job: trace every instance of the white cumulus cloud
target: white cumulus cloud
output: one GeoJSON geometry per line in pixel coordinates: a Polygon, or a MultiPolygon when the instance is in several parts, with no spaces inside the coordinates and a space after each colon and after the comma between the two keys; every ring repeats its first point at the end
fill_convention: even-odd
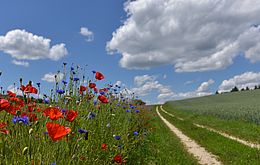
{"type": "Polygon", "coordinates": [[[10,91],[17,94],[18,95],[23,95],[21,89],[20,91],[19,87],[16,86],[16,88],[14,85],[10,85],[7,87],[7,91],[10,91]]]}
{"type": "MultiPolygon", "coordinates": [[[[42,36],[38,36],[24,30],[17,29],[7,32],[4,36],[0,36],[0,51],[2,51],[8,54],[13,58],[17,60],[34,60],[45,59],[58,60],[66,55],[67,55],[67,50],[64,43],[58,44],[51,46],[50,44],[51,40],[43,37],[42,36]]],[[[27,65],[28,62],[23,62],[19,61],[13,62],[15,64],[20,64],[27,65]]]]}
{"type": "Polygon", "coordinates": [[[235,86],[240,89],[245,88],[247,87],[252,88],[256,85],[260,85],[260,72],[256,73],[257,72],[245,72],[245,73],[238,75],[234,76],[234,77],[227,80],[222,81],[221,85],[219,87],[219,92],[224,92],[229,91],[235,86]]]}
{"type": "Polygon", "coordinates": [[[214,82],[214,80],[210,79],[206,82],[202,82],[201,84],[196,90],[188,92],[183,92],[177,93],[172,90],[170,86],[164,85],[160,83],[157,76],[145,75],[140,75],[142,76],[138,76],[134,77],[134,79],[135,87],[129,89],[139,96],[143,97],[144,98],[155,93],[157,94],[157,103],[163,103],[170,100],[173,100],[186,98],[203,96],[212,94],[212,92],[209,92],[209,88],[214,82]]]}
{"type": "Polygon", "coordinates": [[[80,30],[80,34],[85,37],[86,37],[86,41],[89,42],[93,41],[94,39],[94,33],[91,31],[86,27],[81,27],[80,30]]]}
{"type": "Polygon", "coordinates": [[[29,63],[25,61],[19,61],[14,59],[13,61],[12,59],[12,63],[16,65],[27,67],[29,66],[29,63]]]}
{"type": "Polygon", "coordinates": [[[52,83],[57,81],[58,82],[62,80],[64,76],[64,74],[62,73],[49,73],[45,74],[42,78],[42,80],[47,82],[52,83]],[[56,76],[56,81],[55,78],[55,74],[56,76]]]}
{"type": "Polygon", "coordinates": [[[260,61],[260,26],[257,25],[260,23],[260,1],[219,0],[138,0],[134,1],[129,1],[125,5],[125,10],[128,16],[127,20],[112,34],[112,39],[107,44],[107,51],[119,53],[123,56],[119,62],[122,67],[130,69],[148,69],[157,66],[170,64],[174,66],[176,72],[188,72],[203,71],[223,69],[232,64],[235,57],[242,52],[246,58],[252,62],[256,62],[260,61]]]}

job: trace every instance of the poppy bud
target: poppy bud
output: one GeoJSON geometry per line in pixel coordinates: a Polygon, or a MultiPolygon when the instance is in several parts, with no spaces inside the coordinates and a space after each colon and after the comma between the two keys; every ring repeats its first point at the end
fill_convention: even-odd
{"type": "Polygon", "coordinates": [[[88,140],[88,132],[86,132],[85,135],[85,140],[88,140]]]}
{"type": "Polygon", "coordinates": [[[33,129],[31,127],[29,130],[29,134],[30,136],[33,132],[33,129]]]}
{"type": "Polygon", "coordinates": [[[25,147],[22,152],[23,155],[27,154],[28,148],[29,147],[25,147]]]}

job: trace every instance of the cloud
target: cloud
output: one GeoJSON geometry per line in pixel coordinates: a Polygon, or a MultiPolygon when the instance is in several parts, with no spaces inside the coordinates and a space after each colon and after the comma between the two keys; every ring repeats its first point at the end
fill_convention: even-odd
{"type": "MultiPolygon", "coordinates": [[[[38,36],[24,30],[16,29],[17,30],[12,30],[8,32],[7,32],[5,36],[0,36],[0,51],[2,51],[8,54],[13,58],[17,60],[34,60],[45,59],[58,60],[66,55],[67,55],[67,50],[64,43],[58,44],[51,46],[50,45],[51,40],[43,37],[42,36],[38,36]]],[[[18,63],[22,64],[22,62],[21,61],[17,62],[18,61],[12,63],[18,63]]],[[[26,66],[28,62],[23,62],[26,66]]]]}
{"type": "Polygon", "coordinates": [[[195,97],[199,97],[214,94],[211,92],[209,92],[209,89],[210,85],[214,84],[215,81],[211,79],[207,80],[209,81],[203,82],[202,82],[198,88],[194,91],[186,92],[181,92],[176,94],[175,98],[178,99],[190,98],[195,97]]]}
{"type": "Polygon", "coordinates": [[[86,27],[81,27],[80,30],[80,34],[85,37],[86,37],[86,41],[89,42],[93,41],[94,39],[94,33],[91,31],[86,27]]]}
{"type": "Polygon", "coordinates": [[[15,87],[14,85],[10,85],[7,87],[7,91],[10,91],[17,94],[18,95],[23,95],[21,89],[20,91],[19,87],[15,87]]]}
{"type": "Polygon", "coordinates": [[[141,76],[135,76],[134,79],[134,83],[136,86],[140,86],[147,82],[150,82],[155,80],[157,78],[155,76],[143,75],[141,76]]]}
{"type": "Polygon", "coordinates": [[[64,74],[62,73],[55,73],[57,74],[53,73],[49,73],[45,74],[41,80],[51,83],[56,82],[55,77],[56,74],[57,76],[57,78],[56,78],[58,82],[62,80],[64,76],[64,74]]]}
{"type": "Polygon", "coordinates": [[[197,97],[208,95],[212,94],[212,92],[209,92],[209,88],[214,82],[214,80],[210,79],[206,82],[202,82],[198,88],[196,90],[187,92],[183,92],[177,93],[172,90],[170,86],[164,85],[160,83],[157,79],[158,79],[158,77],[149,75],[141,75],[143,76],[138,76],[134,77],[135,87],[130,89],[130,91],[134,92],[137,96],[141,96],[145,98],[146,97],[152,95],[154,92],[159,94],[156,96],[157,102],[155,103],[160,103],[160,104],[170,100],[174,100],[186,98],[197,97]]]}
{"type": "Polygon", "coordinates": [[[198,88],[196,91],[197,92],[203,92],[208,90],[209,86],[213,84],[214,82],[215,81],[211,79],[206,82],[203,82],[198,88]]]}
{"type": "Polygon", "coordinates": [[[256,24],[260,22],[260,1],[245,1],[231,0],[227,1],[179,0],[137,0],[125,2],[125,8],[128,18],[112,35],[112,39],[107,44],[107,51],[114,53],[120,53],[122,57],[119,63],[122,67],[130,69],[147,69],[162,65],[173,65],[176,72],[190,72],[216,70],[223,69],[232,64],[235,57],[242,53],[248,59],[252,62],[256,62],[260,61],[260,26],[256,24]]]}
{"type": "Polygon", "coordinates": [[[121,86],[122,84],[122,82],[120,81],[116,81],[116,84],[115,82],[114,86],[118,85],[116,86],[121,86]]]}
{"type": "Polygon", "coordinates": [[[238,75],[234,76],[234,77],[227,80],[222,81],[221,85],[219,87],[219,92],[224,92],[229,91],[235,86],[239,88],[240,89],[245,88],[247,87],[252,88],[256,85],[260,85],[260,72],[256,73],[257,72],[245,72],[245,73],[238,75]]]}
{"type": "Polygon", "coordinates": [[[27,67],[29,66],[29,63],[25,61],[19,61],[14,59],[13,61],[12,59],[12,63],[16,65],[27,67]]]}

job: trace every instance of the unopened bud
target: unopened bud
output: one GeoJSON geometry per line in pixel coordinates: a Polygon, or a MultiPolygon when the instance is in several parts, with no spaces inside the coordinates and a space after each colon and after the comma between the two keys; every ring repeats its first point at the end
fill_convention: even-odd
{"type": "Polygon", "coordinates": [[[33,132],[33,129],[31,127],[29,130],[29,131],[30,136],[33,132]]]}
{"type": "Polygon", "coordinates": [[[23,155],[27,154],[28,150],[28,147],[25,147],[22,152],[23,155]]]}

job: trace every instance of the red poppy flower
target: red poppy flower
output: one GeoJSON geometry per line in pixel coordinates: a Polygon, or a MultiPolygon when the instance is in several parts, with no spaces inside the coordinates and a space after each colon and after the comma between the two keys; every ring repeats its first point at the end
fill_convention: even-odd
{"type": "Polygon", "coordinates": [[[101,143],[101,148],[102,150],[106,150],[107,146],[107,144],[103,143],[102,145],[101,143]]]}
{"type": "Polygon", "coordinates": [[[84,86],[80,86],[80,94],[81,94],[88,89],[84,86]]]}
{"type": "Polygon", "coordinates": [[[103,88],[98,91],[100,92],[107,92],[109,90],[107,88],[103,88]]]}
{"type": "MultiPolygon", "coordinates": [[[[38,92],[38,90],[34,87],[32,85],[28,84],[29,85],[25,85],[27,86],[23,89],[25,90],[20,89],[26,93],[30,93],[37,94],[38,92]]],[[[21,86],[21,88],[22,88],[22,87],[21,86]]]]}
{"type": "Polygon", "coordinates": [[[9,134],[9,131],[5,129],[2,128],[5,128],[7,125],[7,123],[0,123],[0,133],[7,134],[9,134]]]}
{"type": "Polygon", "coordinates": [[[96,72],[95,77],[97,80],[101,80],[105,78],[104,77],[102,73],[98,72],[96,72]]]}
{"type": "Polygon", "coordinates": [[[122,156],[118,154],[118,156],[117,154],[114,158],[114,160],[116,163],[120,163],[121,165],[122,161],[122,156]]]}
{"type": "Polygon", "coordinates": [[[71,129],[69,127],[65,127],[59,124],[54,123],[50,122],[49,121],[46,125],[48,132],[48,134],[53,141],[57,141],[60,140],[66,135],[71,132],[71,129]]]}
{"type": "Polygon", "coordinates": [[[57,108],[53,109],[50,111],[50,112],[49,116],[51,120],[57,120],[63,116],[62,112],[57,108]]]}
{"type": "Polygon", "coordinates": [[[47,108],[43,110],[44,116],[48,117],[50,113],[50,112],[53,107],[48,107],[50,108],[47,108]]]}
{"type": "Polygon", "coordinates": [[[77,116],[78,114],[79,113],[73,110],[69,110],[68,112],[67,110],[66,116],[66,120],[69,120],[67,121],[72,122],[77,116]]]}
{"type": "Polygon", "coordinates": [[[57,120],[63,116],[61,110],[59,108],[53,107],[48,107],[50,108],[46,108],[43,113],[44,113],[45,116],[49,116],[51,120],[57,120]]]}
{"type": "Polygon", "coordinates": [[[28,107],[29,112],[32,112],[34,110],[35,106],[35,104],[31,103],[30,104],[29,102],[28,107]]]}
{"type": "Polygon", "coordinates": [[[6,109],[6,113],[7,112],[12,115],[16,115],[16,111],[20,110],[20,107],[19,106],[15,106],[11,105],[6,109]]]}
{"type": "Polygon", "coordinates": [[[16,97],[16,94],[11,91],[7,91],[8,96],[11,97],[16,97]]]}
{"type": "Polygon", "coordinates": [[[10,106],[10,102],[9,104],[8,100],[4,99],[0,99],[0,111],[8,109],[10,106]]]}
{"type": "Polygon", "coordinates": [[[19,104],[19,106],[23,107],[24,105],[24,104],[23,100],[20,100],[20,99],[16,97],[11,97],[13,98],[9,98],[9,101],[13,101],[18,104],[19,104]]]}
{"type": "Polygon", "coordinates": [[[96,86],[96,84],[94,83],[89,83],[89,87],[91,88],[95,88],[96,86]]]}
{"type": "Polygon", "coordinates": [[[6,127],[7,125],[8,124],[3,122],[1,123],[0,124],[0,129],[2,129],[6,127]]]}
{"type": "Polygon", "coordinates": [[[20,87],[20,90],[24,92],[25,88],[24,84],[23,86],[22,84],[20,87]]]}
{"type": "Polygon", "coordinates": [[[37,121],[38,119],[36,114],[30,113],[28,117],[29,117],[30,122],[37,121]]]}
{"type": "Polygon", "coordinates": [[[103,95],[99,95],[98,98],[102,103],[108,103],[110,101],[103,95]]]}
{"type": "Polygon", "coordinates": [[[96,88],[94,88],[94,90],[97,94],[98,93],[98,89],[96,88]]]}

